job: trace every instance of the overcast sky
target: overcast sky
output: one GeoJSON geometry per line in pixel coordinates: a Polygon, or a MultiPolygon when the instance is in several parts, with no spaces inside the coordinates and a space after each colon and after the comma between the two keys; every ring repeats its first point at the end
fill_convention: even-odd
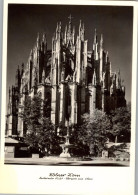
{"type": "Polygon", "coordinates": [[[108,51],[110,59],[112,66],[112,71],[116,71],[120,68],[122,78],[126,87],[126,97],[127,101],[131,101],[131,86],[132,52],[132,45],[133,23],[133,8],[124,6],[86,6],[52,5],[32,5],[10,4],[8,10],[8,40],[7,63],[7,93],[9,86],[15,83],[15,74],[17,67],[21,65],[23,62],[26,64],[30,51],[35,44],[38,31],[41,36],[44,31],[46,33],[48,45],[48,49],[51,49],[52,36],[55,31],[57,22],[61,21],[64,30],[65,25],[68,24],[68,16],[71,14],[73,17],[72,22],[75,27],[76,34],[78,32],[78,28],[80,19],[84,22],[85,28],[85,39],[88,39],[88,50],[92,50],[94,31],[95,27],[97,30],[98,38],[100,38],[100,34],[103,33],[104,45],[104,49],[108,51]]]}

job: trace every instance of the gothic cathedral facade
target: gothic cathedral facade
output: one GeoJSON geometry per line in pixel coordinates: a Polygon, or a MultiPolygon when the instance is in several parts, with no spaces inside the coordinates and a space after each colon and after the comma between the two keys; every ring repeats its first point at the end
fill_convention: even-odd
{"type": "Polygon", "coordinates": [[[17,69],[15,85],[9,89],[9,99],[7,117],[6,134],[10,136],[13,135],[17,135],[24,136],[25,133],[23,121],[19,114],[23,107],[24,101],[27,96],[33,97],[37,93],[41,93],[43,100],[47,98],[49,100],[51,109],[49,116],[53,124],[57,126],[57,132],[60,132],[60,125],[61,123],[63,128],[69,125],[71,129],[81,121],[81,116],[85,113],[93,114],[95,109],[99,109],[107,113],[116,108],[126,106],[125,93],[125,87],[121,80],[120,71],[112,73],[111,68],[111,61],[110,63],[108,52],[104,50],[103,43],[103,36],[101,35],[99,43],[98,41],[96,29],[95,31],[93,44],[91,52],[87,48],[88,40],[85,40],[85,31],[84,24],[80,21],[78,32],[76,37],[75,29],[72,25],[71,16],[68,24],[65,28],[63,33],[61,22],[57,23],[56,31],[52,39],[52,49],[48,50],[46,36],[44,33],[41,41],[39,35],[38,35],[35,46],[31,51],[26,65],[22,64],[22,67],[17,69]]]}

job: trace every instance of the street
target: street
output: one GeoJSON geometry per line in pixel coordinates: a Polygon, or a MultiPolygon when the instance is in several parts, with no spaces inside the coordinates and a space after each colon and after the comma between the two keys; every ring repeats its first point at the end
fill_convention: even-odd
{"type": "Polygon", "coordinates": [[[77,161],[61,158],[52,158],[48,157],[46,158],[34,158],[36,159],[30,158],[9,158],[5,159],[5,164],[22,165],[36,165],[53,166],[129,166],[129,161],[118,161],[107,159],[94,159],[90,161],[77,161]]]}

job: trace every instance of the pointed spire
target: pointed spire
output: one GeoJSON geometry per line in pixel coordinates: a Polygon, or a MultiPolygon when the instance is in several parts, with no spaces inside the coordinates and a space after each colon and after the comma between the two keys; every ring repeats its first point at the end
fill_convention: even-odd
{"type": "Polygon", "coordinates": [[[116,86],[119,90],[121,86],[121,81],[120,68],[117,73],[116,80],[116,86]]]}
{"type": "Polygon", "coordinates": [[[122,90],[124,93],[125,95],[125,86],[122,86],[122,90]]]}
{"type": "Polygon", "coordinates": [[[21,68],[21,75],[23,75],[24,69],[24,63],[22,63],[21,68]]]}
{"type": "Polygon", "coordinates": [[[40,36],[38,32],[37,38],[37,42],[41,41],[40,40],[40,36]]]}
{"type": "Polygon", "coordinates": [[[96,86],[96,73],[94,68],[94,72],[92,81],[92,85],[96,86]]]}
{"type": "Polygon", "coordinates": [[[46,35],[47,34],[43,33],[42,40],[42,42],[46,43],[46,35]]]}
{"type": "Polygon", "coordinates": [[[71,13],[68,18],[69,18],[69,24],[71,25],[73,17],[72,18],[71,13]]]}
{"type": "Polygon", "coordinates": [[[107,50],[106,53],[106,63],[109,62],[109,55],[107,50]]]}
{"type": "Polygon", "coordinates": [[[84,31],[84,22],[83,24],[81,20],[80,19],[79,30],[80,31],[84,31]]]}
{"type": "Polygon", "coordinates": [[[56,39],[55,34],[54,32],[52,39],[52,51],[55,51],[55,37],[56,39]]]}
{"type": "Polygon", "coordinates": [[[20,73],[20,69],[19,64],[17,70],[17,75],[21,74],[20,73]]]}
{"type": "Polygon", "coordinates": [[[84,26],[84,22],[82,25],[82,29],[85,30],[84,26]]]}
{"type": "Polygon", "coordinates": [[[67,37],[67,26],[65,27],[64,38],[64,42],[66,45],[67,37]]]}
{"type": "Polygon", "coordinates": [[[59,39],[57,40],[61,39],[61,21],[58,23],[57,21],[56,34],[56,39],[59,39]]]}
{"type": "Polygon", "coordinates": [[[94,44],[98,43],[97,42],[97,30],[95,28],[94,39],[94,44]]]}
{"type": "Polygon", "coordinates": [[[75,35],[75,27],[73,25],[72,37],[73,44],[74,44],[75,38],[74,39],[75,35]]]}
{"type": "Polygon", "coordinates": [[[103,90],[105,87],[105,71],[103,74],[103,90]]]}
{"type": "Polygon", "coordinates": [[[20,72],[19,65],[18,66],[16,71],[15,80],[15,86],[17,87],[19,83],[20,72]]]}
{"type": "Polygon", "coordinates": [[[31,60],[33,57],[33,50],[31,49],[30,54],[31,60]]]}
{"type": "Polygon", "coordinates": [[[113,77],[111,80],[112,85],[111,83],[111,88],[113,88],[114,84],[113,77]]]}
{"type": "Polygon", "coordinates": [[[42,78],[43,77],[45,77],[45,72],[43,68],[42,78]]]}
{"type": "Polygon", "coordinates": [[[79,36],[82,41],[84,41],[84,22],[83,25],[80,19],[79,32],[79,36]]]}
{"type": "Polygon", "coordinates": [[[72,18],[71,13],[69,17],[68,16],[69,20],[68,33],[71,33],[72,31],[72,22],[73,16],[72,18]]]}
{"type": "Polygon", "coordinates": [[[98,52],[98,47],[97,36],[97,32],[95,28],[94,40],[93,47],[94,55],[94,59],[97,60],[98,60],[99,55],[98,52]]]}
{"type": "Polygon", "coordinates": [[[58,23],[57,21],[56,32],[58,32],[58,23]]]}
{"type": "Polygon", "coordinates": [[[33,50],[31,48],[30,55],[33,55],[33,50]]]}
{"type": "Polygon", "coordinates": [[[111,77],[111,61],[109,67],[110,75],[111,77]]]}
{"type": "Polygon", "coordinates": [[[58,21],[57,23],[55,36],[56,40],[58,36],[58,21]]]}
{"type": "Polygon", "coordinates": [[[120,89],[121,88],[122,82],[120,71],[120,70],[119,68],[118,73],[119,85],[120,89]]]}
{"type": "Polygon", "coordinates": [[[44,52],[45,53],[47,48],[47,44],[46,35],[47,34],[43,33],[41,45],[41,49],[43,53],[44,52]]]}
{"type": "Polygon", "coordinates": [[[73,26],[73,34],[75,34],[75,26],[73,26]]]}
{"type": "Polygon", "coordinates": [[[120,67],[118,70],[118,76],[120,76],[120,67]]]}
{"type": "Polygon", "coordinates": [[[81,20],[80,19],[79,30],[81,30],[82,26],[81,20]]]}
{"type": "Polygon", "coordinates": [[[66,45],[72,45],[74,41],[74,35],[72,29],[72,19],[73,17],[71,15],[67,18],[69,18],[69,22],[68,27],[67,34],[66,38],[67,37],[66,43],[68,44],[66,45]]]}
{"type": "Polygon", "coordinates": [[[67,24],[65,27],[65,33],[67,33],[67,24]]]}
{"type": "Polygon", "coordinates": [[[101,48],[103,48],[103,35],[101,33],[100,45],[101,48]]]}
{"type": "Polygon", "coordinates": [[[111,81],[110,94],[111,96],[113,94],[114,90],[114,84],[113,79],[112,77],[111,81]]]}
{"type": "Polygon", "coordinates": [[[60,20],[59,24],[58,28],[59,26],[59,32],[61,32],[61,27],[62,29],[61,22],[60,20]]]}
{"type": "Polygon", "coordinates": [[[37,39],[37,48],[41,47],[40,46],[40,37],[38,32],[37,39]]]}
{"type": "Polygon", "coordinates": [[[24,69],[24,63],[22,63],[22,69],[24,69]]]}
{"type": "Polygon", "coordinates": [[[101,34],[101,40],[100,40],[103,44],[103,34],[101,34]]]}
{"type": "Polygon", "coordinates": [[[53,33],[52,39],[52,43],[55,39],[55,33],[53,33]]]}
{"type": "Polygon", "coordinates": [[[81,38],[81,32],[82,28],[81,21],[80,19],[79,30],[79,35],[81,38]]]}

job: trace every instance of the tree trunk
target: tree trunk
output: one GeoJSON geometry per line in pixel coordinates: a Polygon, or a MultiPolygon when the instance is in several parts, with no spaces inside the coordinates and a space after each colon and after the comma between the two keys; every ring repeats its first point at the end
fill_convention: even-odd
{"type": "Polygon", "coordinates": [[[116,134],[115,139],[115,143],[119,142],[118,141],[118,138],[116,134]]]}

